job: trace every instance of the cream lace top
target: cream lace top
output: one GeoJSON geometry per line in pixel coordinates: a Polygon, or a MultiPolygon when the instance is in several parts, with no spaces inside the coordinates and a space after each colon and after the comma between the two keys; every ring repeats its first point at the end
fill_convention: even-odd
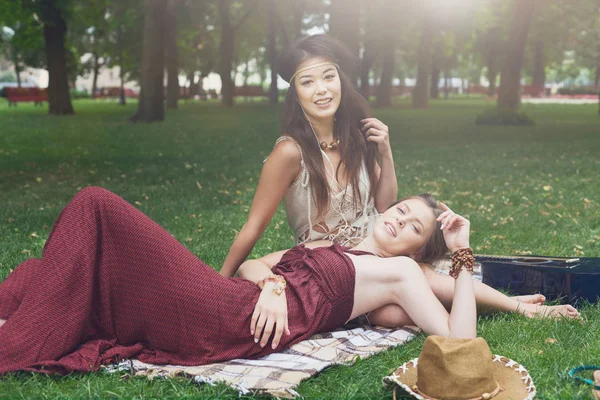
{"type": "Polygon", "coordinates": [[[322,151],[325,163],[325,167],[330,186],[330,207],[317,219],[318,210],[312,198],[310,183],[310,176],[304,162],[300,147],[291,137],[283,136],[277,140],[276,145],[283,140],[292,140],[299,147],[301,154],[301,171],[299,176],[286,191],[284,199],[288,222],[294,232],[294,237],[296,244],[324,239],[332,241],[344,246],[355,245],[359,241],[372,232],[378,214],[372,198],[367,201],[370,188],[370,182],[364,159],[360,169],[359,180],[361,198],[358,204],[359,209],[354,207],[353,197],[355,194],[352,185],[348,185],[345,189],[341,188],[336,179],[333,166],[326,153],[322,151]]]}

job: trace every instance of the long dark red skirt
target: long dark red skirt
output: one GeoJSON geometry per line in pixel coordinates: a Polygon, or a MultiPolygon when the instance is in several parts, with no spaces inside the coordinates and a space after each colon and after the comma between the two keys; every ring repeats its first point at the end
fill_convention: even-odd
{"type": "MultiPolygon", "coordinates": [[[[254,342],[249,330],[251,316],[260,292],[252,282],[237,278],[224,278],[190,252],[167,232],[117,195],[100,188],[86,188],[78,193],[60,214],[44,247],[41,259],[31,259],[18,266],[0,285],[0,318],[8,320],[0,329],[0,373],[21,370],[32,370],[52,372],[89,371],[98,369],[100,365],[124,358],[137,358],[141,361],[158,364],[197,365],[237,358],[254,358],[273,352],[270,346],[261,347],[254,342]]],[[[353,304],[354,270],[351,262],[339,246],[315,250],[299,246],[286,253],[274,270],[288,280],[287,296],[291,336],[283,336],[280,348],[304,339],[317,332],[330,330],[342,324],[349,318],[353,304]]]]}

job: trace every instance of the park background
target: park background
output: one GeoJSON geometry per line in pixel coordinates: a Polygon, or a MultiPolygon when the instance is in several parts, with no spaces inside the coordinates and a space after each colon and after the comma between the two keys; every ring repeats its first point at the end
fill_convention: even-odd
{"type": "MultiPolygon", "coordinates": [[[[389,126],[401,196],[429,191],[472,220],[472,245],[478,254],[540,254],[573,257],[600,257],[600,183],[600,110],[597,97],[600,74],[600,3],[596,0],[481,0],[424,1],[384,0],[21,0],[0,0],[0,97],[6,97],[10,87],[48,86],[42,107],[26,102],[0,102],[0,280],[26,258],[38,257],[58,212],[79,189],[93,184],[112,190],[150,216],[208,264],[218,269],[246,218],[263,162],[279,134],[285,83],[277,78],[276,56],[299,35],[327,32],[343,40],[358,58],[353,80],[374,107],[374,114],[389,126]]],[[[591,390],[568,379],[567,370],[581,364],[598,364],[600,357],[600,306],[580,303],[584,321],[528,320],[511,314],[480,317],[478,329],[494,351],[519,361],[531,371],[541,398],[591,398],[591,390]]],[[[93,398],[238,397],[236,392],[224,386],[199,386],[184,378],[152,381],[100,373],[54,377],[23,373],[0,377],[0,398],[93,398]]],[[[423,336],[404,346],[347,367],[335,367],[302,384],[298,391],[307,398],[391,398],[391,391],[382,387],[381,378],[403,362],[418,355],[423,336]]],[[[294,244],[281,207],[252,253],[256,257],[294,244]]]]}

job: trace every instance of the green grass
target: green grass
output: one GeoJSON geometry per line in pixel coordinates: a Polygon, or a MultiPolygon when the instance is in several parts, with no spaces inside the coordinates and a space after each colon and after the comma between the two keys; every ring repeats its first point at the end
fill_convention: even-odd
{"type": "MultiPolygon", "coordinates": [[[[91,185],[103,186],[117,193],[154,219],[207,263],[218,268],[226,256],[229,245],[245,220],[263,162],[279,134],[279,108],[249,103],[228,110],[214,104],[184,103],[178,111],[169,111],[165,123],[132,125],[126,121],[136,106],[75,101],[76,116],[61,118],[47,116],[47,110],[20,103],[16,110],[0,102],[0,280],[25,259],[40,255],[44,240],[60,210],[78,189],[91,185]]],[[[475,126],[475,116],[491,104],[475,99],[435,101],[429,110],[412,110],[404,99],[393,108],[376,110],[377,116],[389,125],[401,196],[429,191],[472,220],[472,245],[479,254],[535,254],[600,257],[600,179],[600,121],[594,105],[526,105],[523,110],[537,122],[529,127],[503,127],[475,126]]],[[[600,305],[588,305],[580,307],[586,322],[528,320],[512,314],[481,317],[478,330],[494,351],[524,363],[534,377],[540,398],[591,398],[591,390],[566,378],[567,371],[575,365],[600,363],[600,305]],[[547,338],[557,339],[558,343],[546,343],[547,338]]],[[[26,373],[0,378],[0,398],[161,398],[190,397],[205,398],[238,397],[236,392],[223,386],[198,386],[183,378],[151,381],[99,373],[54,377],[26,373]]],[[[420,337],[401,348],[359,362],[351,367],[335,367],[300,385],[299,392],[307,398],[391,398],[391,391],[381,387],[381,378],[407,359],[417,356],[424,337],[420,337]]],[[[254,252],[255,256],[292,246],[292,236],[281,207],[254,252]]]]}

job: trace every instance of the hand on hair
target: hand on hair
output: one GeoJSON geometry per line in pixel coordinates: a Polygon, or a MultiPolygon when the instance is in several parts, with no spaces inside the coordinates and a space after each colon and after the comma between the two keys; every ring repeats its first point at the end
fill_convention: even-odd
{"type": "Polygon", "coordinates": [[[379,120],[375,118],[366,118],[360,121],[363,123],[362,132],[365,134],[367,141],[376,143],[379,154],[383,157],[390,156],[390,158],[392,153],[389,138],[389,132],[388,127],[379,120]]]}
{"type": "Polygon", "coordinates": [[[444,239],[448,248],[452,252],[456,251],[457,249],[470,247],[469,236],[470,238],[470,221],[463,217],[453,212],[448,206],[441,202],[440,201],[440,206],[444,212],[438,216],[437,221],[441,223],[441,228],[443,232],[444,239]]]}

